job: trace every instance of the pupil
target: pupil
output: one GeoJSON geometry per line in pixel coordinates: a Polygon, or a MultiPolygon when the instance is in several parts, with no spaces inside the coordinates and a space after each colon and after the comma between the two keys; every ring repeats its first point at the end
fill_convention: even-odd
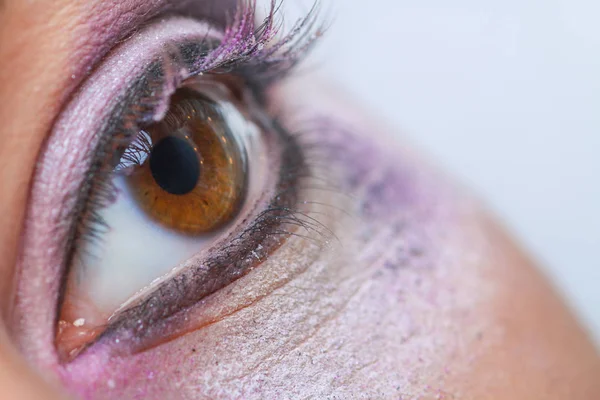
{"type": "Polygon", "coordinates": [[[200,175],[200,164],[194,148],[185,140],[174,136],[170,136],[163,139],[154,146],[150,155],[150,169],[153,177],[156,182],[162,189],[171,194],[178,195],[184,195],[194,190],[198,182],[200,175]]]}

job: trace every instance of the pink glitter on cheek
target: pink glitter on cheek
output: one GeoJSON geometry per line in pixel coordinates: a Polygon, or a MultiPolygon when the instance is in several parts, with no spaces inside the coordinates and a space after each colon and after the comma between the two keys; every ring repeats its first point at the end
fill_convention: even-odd
{"type": "MultiPolygon", "coordinates": [[[[144,352],[125,357],[111,357],[111,343],[95,347],[65,368],[64,377],[69,387],[84,398],[236,398],[253,399],[299,397],[325,398],[336,395],[341,398],[351,398],[360,392],[372,398],[444,393],[441,389],[447,375],[446,362],[455,345],[455,314],[460,312],[462,321],[470,325],[461,332],[468,336],[478,325],[468,310],[478,299],[462,295],[458,289],[472,278],[460,253],[451,252],[464,238],[458,227],[469,220],[463,208],[469,208],[448,184],[428,167],[397,147],[381,145],[376,138],[355,128],[368,130],[370,125],[356,124],[332,113],[327,118],[313,117],[312,132],[336,179],[331,183],[352,196],[348,203],[334,203],[352,214],[352,218],[335,229],[342,244],[327,251],[302,245],[301,249],[272,255],[272,260],[198,307],[228,309],[236,292],[247,305],[194,332],[144,352]],[[289,282],[261,295],[254,292],[266,285],[255,282],[265,275],[278,275],[298,263],[306,267],[289,282]],[[369,376],[381,377],[386,384],[376,388],[369,376]]],[[[470,240],[469,247],[477,248],[475,241],[470,240]]]]}

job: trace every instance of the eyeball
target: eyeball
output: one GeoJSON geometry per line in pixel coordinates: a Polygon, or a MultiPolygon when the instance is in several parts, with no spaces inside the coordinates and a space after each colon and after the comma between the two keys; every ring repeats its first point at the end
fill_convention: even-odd
{"type": "Polygon", "coordinates": [[[102,332],[107,322],[141,293],[146,291],[189,258],[206,249],[233,224],[250,193],[251,172],[260,175],[261,134],[258,128],[229,97],[221,84],[195,78],[186,83],[171,96],[169,109],[161,120],[143,127],[135,139],[120,151],[104,194],[107,203],[97,211],[101,226],[89,228],[73,259],[65,290],[56,339],[57,347],[64,357],[70,357],[102,332]],[[101,234],[93,229],[101,229],[101,234]]]}

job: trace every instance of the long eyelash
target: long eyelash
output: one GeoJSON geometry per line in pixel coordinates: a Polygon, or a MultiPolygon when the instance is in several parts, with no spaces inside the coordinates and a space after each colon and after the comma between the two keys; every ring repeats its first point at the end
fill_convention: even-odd
{"type": "MultiPolygon", "coordinates": [[[[279,37],[283,26],[283,18],[278,14],[284,0],[271,0],[269,11],[261,23],[257,25],[257,0],[242,0],[226,25],[222,39],[217,44],[204,40],[209,49],[198,50],[201,56],[195,56],[195,62],[190,65],[189,70],[192,76],[207,72],[225,74],[234,74],[246,78],[248,84],[255,89],[265,88],[288,75],[307,55],[325,31],[325,26],[320,23],[320,0],[316,0],[305,17],[296,21],[287,34],[279,37]]],[[[166,71],[166,80],[177,86],[180,82],[175,71],[166,71]]],[[[183,56],[175,49],[173,58],[183,56]]]]}
{"type": "Polygon", "coordinates": [[[320,1],[316,1],[306,16],[295,23],[287,34],[277,40],[284,20],[278,18],[278,12],[282,3],[277,4],[276,0],[272,0],[268,15],[258,27],[255,25],[256,17],[256,0],[248,0],[241,3],[225,31],[224,37],[219,46],[212,50],[197,66],[198,70],[213,70],[227,72],[235,71],[244,76],[252,76],[255,83],[266,86],[286,76],[306,55],[323,33],[324,27],[319,22],[320,1]]]}

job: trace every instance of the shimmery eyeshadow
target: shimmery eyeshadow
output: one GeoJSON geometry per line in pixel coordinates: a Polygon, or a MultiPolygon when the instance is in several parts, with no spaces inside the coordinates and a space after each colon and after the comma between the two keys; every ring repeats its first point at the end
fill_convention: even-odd
{"type": "Polygon", "coordinates": [[[213,67],[218,60],[227,61],[233,64],[238,64],[242,61],[260,63],[263,69],[262,74],[270,74],[274,80],[283,70],[291,68],[299,59],[299,54],[306,52],[320,35],[321,29],[317,25],[318,1],[304,19],[298,21],[289,29],[289,34],[272,43],[280,27],[275,14],[278,8],[277,1],[272,0],[265,16],[257,15],[256,0],[132,0],[121,1],[117,0],[94,3],[90,9],[89,28],[94,35],[94,42],[86,44],[86,49],[93,48],[93,53],[76,54],[79,65],[83,60],[88,67],[86,73],[90,73],[90,68],[109,52],[111,44],[135,34],[135,27],[140,27],[160,15],[177,15],[191,18],[200,21],[205,21],[220,30],[225,29],[223,44],[218,51],[212,55],[216,58],[203,60],[203,65],[199,65],[198,69],[213,67]],[[263,23],[257,25],[256,21],[264,18],[263,23]],[[121,10],[130,10],[125,14],[121,10]],[[285,46],[286,52],[281,51],[285,46]]]}

